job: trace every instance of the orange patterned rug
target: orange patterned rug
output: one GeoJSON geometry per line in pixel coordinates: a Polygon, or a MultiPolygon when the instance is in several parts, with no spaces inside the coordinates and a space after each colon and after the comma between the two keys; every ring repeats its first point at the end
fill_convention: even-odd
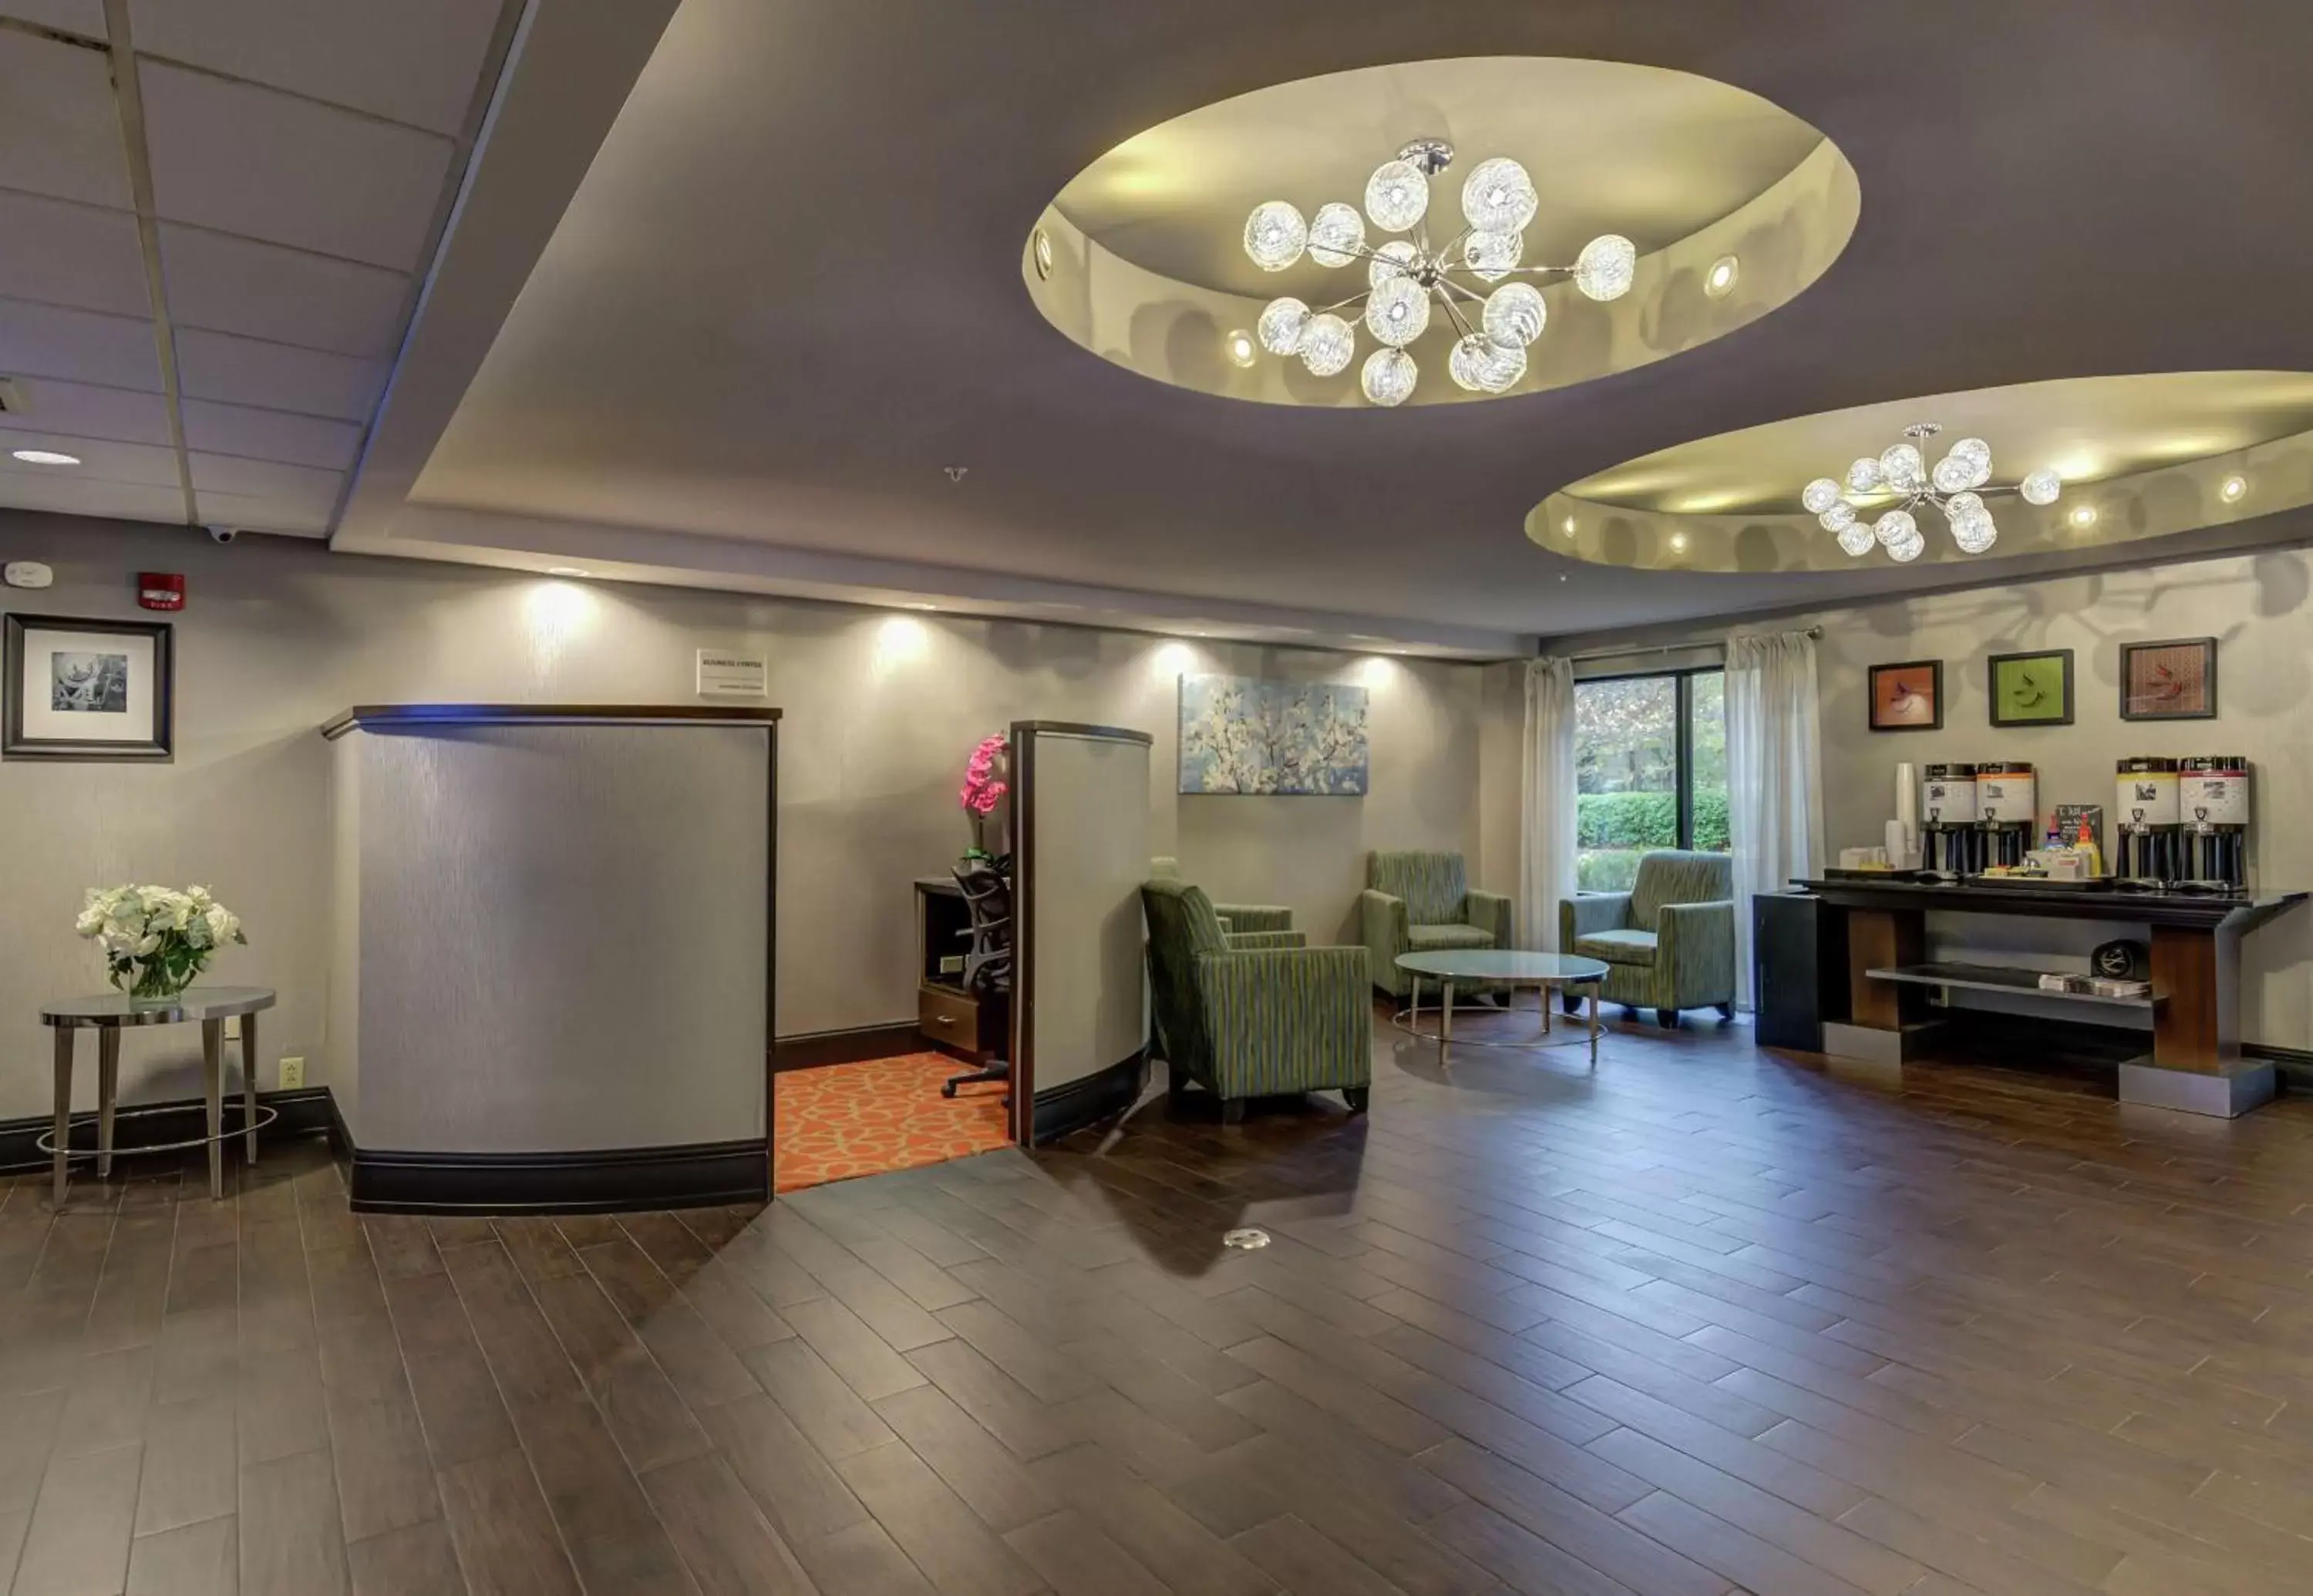
{"type": "Polygon", "coordinates": [[[787,1192],[843,1179],[936,1163],[1011,1145],[1002,1101],[1007,1088],[1002,1081],[964,1086],[952,1100],[940,1096],[940,1084],[969,1066],[934,1052],[882,1060],[788,1071],[775,1077],[776,1113],[773,1168],[776,1190],[787,1192]]]}

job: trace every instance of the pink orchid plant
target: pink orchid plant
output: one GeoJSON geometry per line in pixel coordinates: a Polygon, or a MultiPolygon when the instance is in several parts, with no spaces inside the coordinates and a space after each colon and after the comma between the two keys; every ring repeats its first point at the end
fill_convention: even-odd
{"type": "Polygon", "coordinates": [[[1008,791],[1008,785],[998,773],[999,763],[1008,752],[1007,739],[1000,734],[983,738],[972,752],[959,794],[960,805],[972,818],[974,841],[966,858],[989,858],[982,842],[982,825],[1008,791]]]}

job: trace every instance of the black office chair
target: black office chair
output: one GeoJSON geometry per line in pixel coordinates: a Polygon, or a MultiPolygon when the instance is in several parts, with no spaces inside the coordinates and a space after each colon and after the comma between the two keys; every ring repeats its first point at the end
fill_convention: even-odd
{"type": "MultiPolygon", "coordinates": [[[[1013,940],[1009,856],[993,860],[974,860],[969,868],[952,871],[964,898],[972,920],[969,929],[957,934],[970,939],[963,974],[964,989],[980,994],[983,1001],[1000,1001],[1008,1008],[1013,979],[1013,940]]],[[[1009,1080],[1009,1060],[996,1056],[987,1060],[983,1068],[954,1076],[942,1085],[942,1097],[953,1099],[960,1085],[1009,1080]]]]}

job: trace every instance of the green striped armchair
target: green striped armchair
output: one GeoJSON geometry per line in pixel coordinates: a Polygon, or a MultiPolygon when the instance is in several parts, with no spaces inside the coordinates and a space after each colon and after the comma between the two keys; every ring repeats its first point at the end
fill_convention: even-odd
{"type": "Polygon", "coordinates": [[[1404,952],[1513,948],[1512,904],[1508,897],[1467,888],[1463,855],[1449,851],[1374,851],[1368,855],[1368,888],[1360,896],[1361,930],[1375,984],[1395,999],[1406,996],[1410,983],[1394,962],[1404,952]]]}
{"type": "MultiPolygon", "coordinates": [[[[1218,904],[1213,906],[1225,931],[1234,933],[1286,931],[1293,930],[1293,911],[1289,906],[1218,904]]],[[[1178,881],[1182,879],[1176,857],[1156,856],[1150,860],[1150,876],[1152,879],[1178,881]]]]}
{"type": "Polygon", "coordinates": [[[1682,1010],[1712,1007],[1731,1018],[1736,991],[1736,946],[1730,859],[1728,854],[1664,850],[1647,853],[1639,863],[1632,890],[1625,894],[1591,894],[1561,901],[1561,950],[1605,961],[1610,972],[1599,989],[1602,999],[1634,1008],[1653,1007],[1662,1026],[1675,1027],[1682,1010]]]}
{"type": "Polygon", "coordinates": [[[1365,949],[1355,948],[1306,948],[1298,932],[1224,933],[1212,904],[1201,889],[1177,880],[1151,879],[1141,887],[1159,1045],[1175,1095],[1192,1080],[1220,1098],[1224,1123],[1239,1123],[1247,1098],[1337,1089],[1353,1113],[1365,1110],[1371,1077],[1371,1013],[1365,949]]]}

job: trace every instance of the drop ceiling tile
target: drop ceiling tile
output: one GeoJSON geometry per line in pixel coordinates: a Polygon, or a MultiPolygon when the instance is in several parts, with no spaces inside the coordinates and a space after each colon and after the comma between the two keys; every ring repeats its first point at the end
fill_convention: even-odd
{"type": "Polygon", "coordinates": [[[85,437],[171,446],[166,402],[161,393],[82,384],[49,378],[17,378],[25,409],[8,412],[9,424],[85,437]]]}
{"type": "Polygon", "coordinates": [[[333,507],[342,484],[341,473],[288,464],[195,452],[188,455],[196,492],[240,496],[324,514],[333,507]]]}
{"type": "Polygon", "coordinates": [[[85,479],[37,478],[17,473],[0,473],[0,506],[19,509],[183,525],[185,516],[180,489],[108,482],[85,479]]]}
{"type": "Polygon", "coordinates": [[[110,84],[109,56],[104,50],[15,31],[0,31],[0,188],[40,193],[126,209],[132,204],[124,146],[110,84]]]}
{"type": "Polygon", "coordinates": [[[197,491],[196,503],[199,520],[203,525],[224,525],[260,532],[324,537],[330,530],[330,509],[247,496],[197,491]]]}
{"type": "Polygon", "coordinates": [[[102,40],[108,37],[103,13],[103,0],[0,0],[0,14],[86,38],[102,40]]]}
{"type": "Polygon", "coordinates": [[[31,195],[0,192],[0,295],[126,315],[150,316],[150,298],[136,220],[132,214],[31,195]]]}
{"type": "Polygon", "coordinates": [[[172,324],[225,331],[351,355],[378,357],[391,355],[400,339],[410,278],[403,274],[222,234],[164,223],[160,229],[168,304],[172,324]]]}
{"type": "Polygon", "coordinates": [[[154,54],[453,135],[463,123],[501,7],[494,0],[131,0],[132,33],[139,52],[154,54]]]}
{"type": "Polygon", "coordinates": [[[157,392],[163,390],[156,338],[150,320],[98,314],[0,297],[0,375],[31,377],[52,377],[157,392]]]}
{"type": "Polygon", "coordinates": [[[82,438],[40,428],[0,428],[0,473],[48,477],[63,476],[160,487],[174,487],[180,482],[175,451],[169,447],[82,438]],[[78,456],[83,463],[74,467],[33,465],[14,460],[12,451],[22,448],[53,449],[78,456]]]}
{"type": "Polygon", "coordinates": [[[188,448],[259,461],[284,463],[339,472],[351,467],[360,445],[363,428],[356,423],[187,398],[180,403],[188,448]]]}
{"type": "Polygon", "coordinates": [[[161,216],[406,271],[416,268],[426,249],[454,146],[444,138],[249,84],[145,60],[139,68],[157,212],[161,216]]]}
{"type": "Polygon", "coordinates": [[[187,398],[200,398],[365,422],[375,401],[386,372],[383,364],[215,332],[179,329],[175,339],[180,391],[187,398]]]}

